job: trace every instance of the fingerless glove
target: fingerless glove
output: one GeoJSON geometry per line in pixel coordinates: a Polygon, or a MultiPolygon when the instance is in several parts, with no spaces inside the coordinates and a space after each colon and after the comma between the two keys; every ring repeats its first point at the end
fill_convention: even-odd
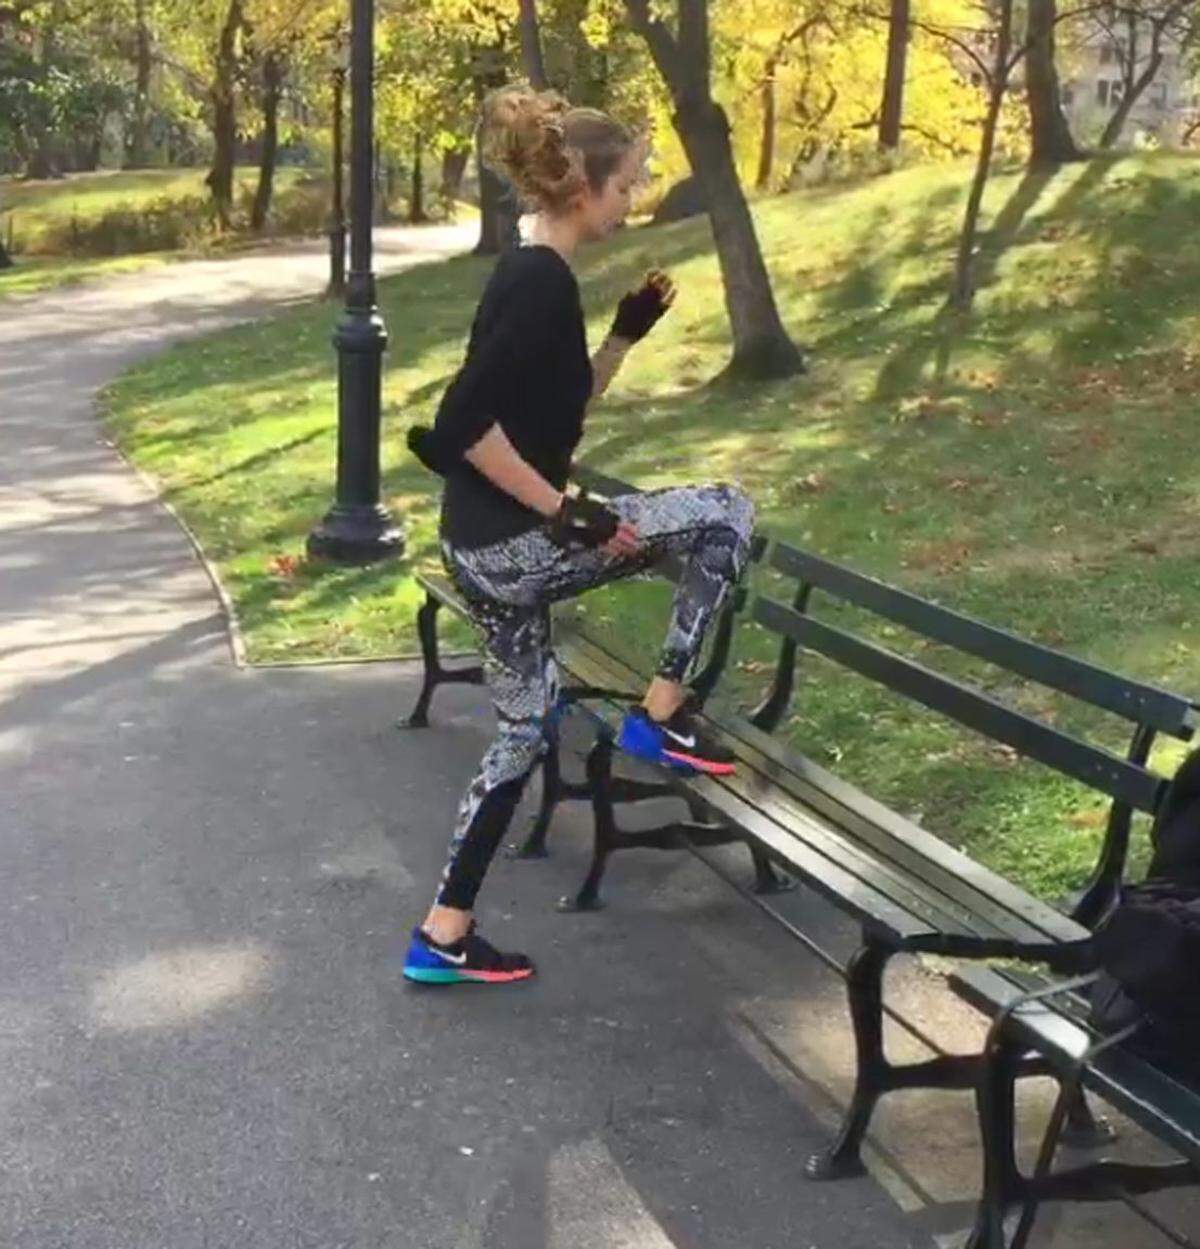
{"type": "Polygon", "coordinates": [[[547,529],[552,541],[563,548],[596,548],[608,542],[616,534],[620,519],[618,515],[603,504],[582,492],[576,497],[564,496],[558,511],[548,522],[547,529]]]}
{"type": "Polygon", "coordinates": [[[664,274],[650,274],[641,287],[628,293],[620,300],[609,335],[635,343],[644,338],[670,307],[666,294],[669,284],[664,274]]]}

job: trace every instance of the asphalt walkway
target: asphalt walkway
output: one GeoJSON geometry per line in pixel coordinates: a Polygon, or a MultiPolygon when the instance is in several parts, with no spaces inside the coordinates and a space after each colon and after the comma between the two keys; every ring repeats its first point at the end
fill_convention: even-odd
{"type": "MultiPolygon", "coordinates": [[[[145,485],[103,441],[94,420],[95,391],[135,360],[172,342],[313,294],[324,276],[318,245],[150,271],[107,283],[5,304],[0,315],[0,741],[0,1244],[13,1249],[893,1249],[930,1244],[929,1231],[871,1179],[818,1187],[801,1180],[802,1160],[826,1140],[835,1105],[789,1059],[789,1036],[826,1037],[843,1056],[850,1047],[840,988],[717,882],[680,856],[635,856],[613,868],[610,910],[584,919],[557,916],[551,904],[581,878],[587,820],[572,812],[557,827],[555,857],[541,865],[497,864],[480,917],[495,939],[527,947],[541,962],[541,979],[516,991],[410,992],[398,977],[404,930],[423,909],[442,862],[452,809],[491,728],[480,691],[446,690],[428,733],[398,734],[391,725],[414,696],[414,669],[400,664],[241,671],[233,666],[216,598],[188,543],[145,485]]],[[[462,250],[468,232],[381,232],[381,271],[462,250]]]]}

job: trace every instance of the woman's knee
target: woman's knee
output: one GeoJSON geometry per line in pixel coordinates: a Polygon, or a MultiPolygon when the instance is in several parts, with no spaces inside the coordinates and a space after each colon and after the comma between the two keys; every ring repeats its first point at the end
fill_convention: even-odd
{"type": "Polygon", "coordinates": [[[729,551],[736,565],[740,567],[749,549],[755,521],[755,509],[752,500],[741,487],[724,482],[701,488],[709,505],[709,517],[701,536],[701,545],[729,551]]]}
{"type": "Polygon", "coordinates": [[[527,775],[540,760],[545,752],[547,744],[545,718],[540,717],[519,722],[503,722],[489,752],[494,760],[494,778],[499,783],[516,780],[527,775]]]}
{"type": "Polygon", "coordinates": [[[728,519],[729,526],[736,531],[740,537],[748,541],[753,532],[755,519],[755,507],[753,501],[743,488],[737,485],[728,483],[718,483],[714,488],[728,519]]]}

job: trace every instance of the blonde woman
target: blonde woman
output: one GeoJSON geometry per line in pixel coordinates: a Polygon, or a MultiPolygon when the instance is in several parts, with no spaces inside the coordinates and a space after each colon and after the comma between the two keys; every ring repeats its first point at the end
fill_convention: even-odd
{"type": "Polygon", "coordinates": [[[642,572],[672,554],[685,563],[658,668],[641,705],[629,708],[618,744],[627,751],[658,763],[712,772],[732,771],[732,759],[691,713],[684,683],[711,621],[744,568],[753,524],[753,505],[739,489],[723,485],[686,486],[611,499],[606,503],[566,493],[570,464],[581,438],[588,402],[604,392],[625,357],[671,307],[676,288],[659,270],[621,300],[610,333],[590,360],[574,262],[579,246],[608,237],[629,214],[631,190],[645,163],[645,145],[615,120],[596,110],[569,107],[558,95],[521,86],[498,90],[484,103],[485,152],[536,214],[528,243],[503,254],[494,269],[474,318],[465,362],[442,399],[433,429],[414,428],[408,442],[423,464],[445,477],[440,528],[443,560],[481,633],[498,731],[460,805],[448,863],[433,907],[412,938],[403,974],[420,983],[513,983],[535,974],[529,957],[495,950],[476,930],[472,915],[476,895],[545,743],[545,723],[557,699],[557,677],[548,628],[549,604],[642,572]]]}

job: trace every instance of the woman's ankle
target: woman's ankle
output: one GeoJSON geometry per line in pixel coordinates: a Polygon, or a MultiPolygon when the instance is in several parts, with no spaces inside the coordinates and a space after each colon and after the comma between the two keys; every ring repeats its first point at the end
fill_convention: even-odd
{"type": "Polygon", "coordinates": [[[472,917],[471,912],[449,907],[435,905],[430,911],[421,927],[422,931],[440,945],[449,945],[459,940],[468,933],[472,917]]]}
{"type": "Polygon", "coordinates": [[[659,722],[664,722],[670,719],[684,702],[684,690],[682,684],[657,676],[651,683],[643,702],[643,706],[650,718],[659,722]]]}

